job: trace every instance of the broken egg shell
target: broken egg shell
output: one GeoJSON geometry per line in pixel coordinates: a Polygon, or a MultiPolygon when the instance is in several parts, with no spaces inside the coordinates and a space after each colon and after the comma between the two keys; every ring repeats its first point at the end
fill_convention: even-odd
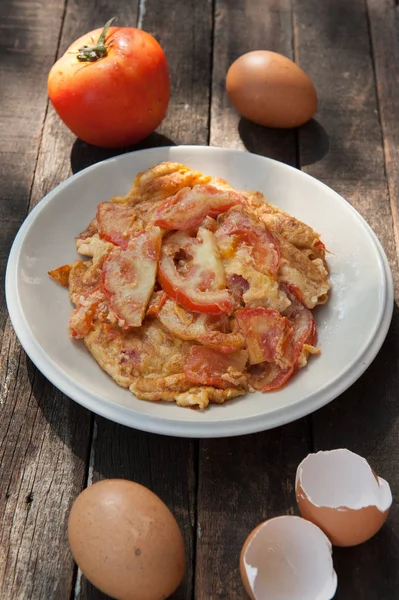
{"type": "Polygon", "coordinates": [[[243,546],[240,558],[240,571],[242,580],[249,597],[253,600],[329,600],[334,596],[337,585],[337,577],[333,567],[331,554],[332,550],[331,543],[321,530],[310,521],[291,515],[277,517],[262,523],[251,532],[243,546]]]}
{"type": "Polygon", "coordinates": [[[172,513],[159,497],[145,487],[134,482],[121,479],[108,479],[95,483],[84,490],[76,499],[71,510],[68,523],[68,534],[71,550],[76,562],[87,579],[103,592],[119,600],[156,600],[169,597],[179,585],[183,577],[185,566],[185,556],[183,539],[178,525],[172,513]]]}
{"type": "Polygon", "coordinates": [[[321,528],[335,546],[354,546],[365,542],[378,532],[387,518],[392,501],[392,496],[389,485],[385,480],[376,476],[365,459],[345,448],[308,455],[298,466],[296,478],[296,497],[301,516],[321,528]]]}

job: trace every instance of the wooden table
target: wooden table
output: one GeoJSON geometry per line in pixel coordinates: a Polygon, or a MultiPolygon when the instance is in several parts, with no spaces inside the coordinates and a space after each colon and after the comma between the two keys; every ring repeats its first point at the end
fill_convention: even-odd
{"type": "MultiPolygon", "coordinates": [[[[173,144],[208,144],[246,149],[296,166],[327,183],[350,201],[370,223],[385,247],[398,291],[399,131],[399,59],[397,7],[392,0],[32,0],[0,0],[0,80],[2,136],[0,170],[1,269],[4,274],[9,248],[25,215],[50,190],[74,172],[116,153],[90,147],[76,140],[60,121],[47,100],[46,79],[51,65],[73,40],[117,14],[121,25],[139,25],[159,39],[168,57],[172,81],[172,95],[168,115],[160,129],[139,147],[173,144]],[[315,120],[297,131],[267,130],[240,119],[226,97],[223,80],[230,63],[243,52],[261,48],[272,49],[295,59],[314,81],[321,99],[315,120]]],[[[0,595],[1,599],[82,599],[105,597],[78,575],[67,544],[66,521],[72,502],[86,485],[101,478],[124,477],[143,483],[159,495],[174,512],[185,536],[188,568],[184,582],[173,598],[177,600],[245,599],[238,571],[238,558],[243,541],[255,525],[269,517],[297,512],[293,489],[296,466],[308,452],[345,446],[367,457],[375,471],[389,481],[395,498],[399,499],[399,312],[396,305],[391,328],[380,354],[359,381],[328,406],[309,417],[271,431],[240,438],[196,441],[151,435],[116,425],[87,411],[57,391],[27,359],[14,334],[1,296],[0,539],[0,595]]],[[[399,598],[399,509],[395,502],[386,525],[374,539],[358,548],[333,550],[339,584],[336,598],[343,600],[393,600],[399,598]]]]}

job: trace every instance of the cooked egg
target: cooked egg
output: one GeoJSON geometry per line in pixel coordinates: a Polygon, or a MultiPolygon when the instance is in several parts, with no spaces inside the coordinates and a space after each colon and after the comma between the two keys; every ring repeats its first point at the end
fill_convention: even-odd
{"type": "Polygon", "coordinates": [[[185,558],[183,538],[175,518],[165,504],[150,490],[136,483],[120,479],[97,482],[83,491],[77,498],[72,507],[68,524],[68,534],[71,549],[76,562],[85,576],[99,589],[114,598],[121,600],[159,600],[169,597],[179,585],[184,574],[185,558]]]}
{"type": "Polygon", "coordinates": [[[298,467],[296,478],[296,496],[301,515],[321,528],[333,544],[339,546],[351,546],[359,544],[369,539],[381,528],[387,517],[392,501],[392,494],[388,483],[374,473],[366,460],[345,448],[308,455],[298,467]]]}
{"type": "Polygon", "coordinates": [[[240,560],[240,569],[242,580],[248,594],[252,600],[330,600],[334,596],[337,585],[337,578],[332,564],[331,543],[321,530],[310,522],[295,516],[281,516],[269,520],[259,525],[248,537],[242,549],[240,560]]]}
{"type": "Polygon", "coordinates": [[[261,50],[247,53],[239,57],[229,68],[226,80],[226,89],[231,102],[240,114],[250,120],[260,125],[279,128],[290,128],[299,126],[311,119],[317,109],[317,95],[315,87],[311,80],[300,67],[283,55],[273,52],[261,50]]]}

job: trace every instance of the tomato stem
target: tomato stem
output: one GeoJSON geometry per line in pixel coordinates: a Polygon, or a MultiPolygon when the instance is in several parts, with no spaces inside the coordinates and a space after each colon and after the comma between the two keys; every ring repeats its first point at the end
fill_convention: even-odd
{"type": "Polygon", "coordinates": [[[97,43],[92,46],[86,45],[80,48],[76,58],[81,62],[94,62],[99,59],[107,56],[108,50],[107,46],[105,45],[105,41],[109,28],[116,17],[113,17],[105,24],[100,36],[99,37],[97,43]]]}

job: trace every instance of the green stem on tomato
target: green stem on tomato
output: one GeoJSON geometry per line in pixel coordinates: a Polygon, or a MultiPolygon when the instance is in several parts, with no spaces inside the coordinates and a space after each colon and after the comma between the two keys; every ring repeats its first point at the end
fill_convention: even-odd
{"type": "Polygon", "coordinates": [[[105,44],[105,39],[108,32],[109,28],[116,17],[113,17],[106,23],[98,39],[97,43],[92,46],[86,45],[80,48],[76,58],[81,62],[94,62],[99,59],[107,56],[108,50],[107,46],[105,44]]]}

